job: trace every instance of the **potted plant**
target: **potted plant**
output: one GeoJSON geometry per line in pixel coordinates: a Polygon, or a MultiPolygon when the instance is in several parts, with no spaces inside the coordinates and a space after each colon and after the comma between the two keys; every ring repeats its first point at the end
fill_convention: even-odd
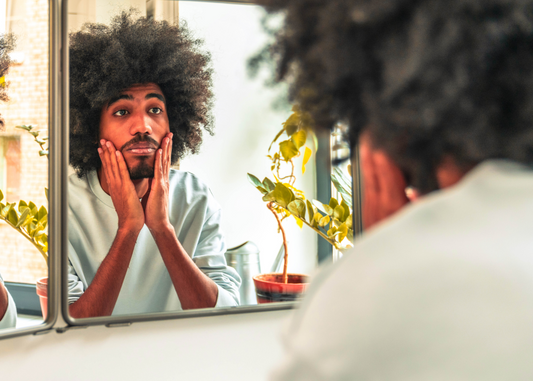
{"type": "Polygon", "coordinates": [[[312,151],[305,143],[310,135],[317,146],[316,139],[310,128],[312,124],[309,115],[301,111],[298,107],[294,106],[291,114],[268,148],[268,158],[272,161],[271,168],[273,180],[266,177],[262,181],[257,177],[248,173],[248,179],[262,194],[267,207],[274,215],[283,238],[284,256],[282,273],[261,274],[254,277],[258,303],[295,300],[304,292],[307,285],[307,276],[302,274],[287,274],[288,256],[287,237],[282,224],[283,220],[292,216],[300,227],[306,225],[315,231],[338,250],[343,250],[352,246],[351,240],[353,236],[352,225],[352,215],[350,205],[341,197],[331,199],[328,205],[315,200],[306,199],[304,192],[294,186],[296,180],[294,159],[302,155],[303,150],[302,174],[305,173],[305,166],[311,157],[312,151]],[[274,154],[269,153],[276,142],[278,149],[274,154]],[[277,143],[282,136],[288,138],[277,143]]]}
{"type": "MultiPolygon", "coordinates": [[[[4,194],[0,188],[0,218],[17,231],[33,244],[48,264],[48,236],[46,232],[48,217],[47,207],[43,206],[37,207],[37,205],[31,201],[20,200],[17,202],[12,202],[4,201],[4,194]]],[[[39,297],[43,318],[46,319],[47,313],[47,277],[36,280],[36,290],[39,297]]],[[[35,130],[32,125],[26,126],[25,125],[15,127],[27,131],[33,135],[35,140],[40,145],[39,156],[48,156],[48,149],[43,146],[46,144],[47,137],[39,138],[39,131],[35,130]]],[[[48,191],[45,187],[45,193],[48,200],[48,191]]]]}

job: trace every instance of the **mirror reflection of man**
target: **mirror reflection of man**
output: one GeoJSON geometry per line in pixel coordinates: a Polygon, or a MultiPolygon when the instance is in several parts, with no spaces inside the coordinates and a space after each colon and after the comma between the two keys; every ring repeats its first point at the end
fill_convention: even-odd
{"type": "Polygon", "coordinates": [[[201,142],[202,126],[210,133],[211,72],[208,66],[209,56],[199,51],[200,42],[193,39],[185,28],[124,13],[114,19],[110,26],[88,25],[81,31],[71,35],[70,52],[70,95],[71,103],[70,162],[78,174],[71,176],[69,184],[69,241],[70,245],[69,312],[75,318],[237,305],[240,277],[224,260],[225,243],[220,228],[220,207],[213,198],[208,187],[192,174],[171,169],[171,165],[188,152],[195,152],[201,142]]]}
{"type": "Polygon", "coordinates": [[[287,329],[285,341],[287,352],[271,380],[533,380],[533,144],[533,0],[516,1],[512,0],[261,0],[269,11],[282,13],[286,22],[277,33],[278,72],[292,80],[290,90],[303,109],[311,112],[318,126],[333,126],[338,120],[347,123],[352,147],[358,144],[363,181],[363,233],[343,258],[317,275],[287,329]],[[410,203],[404,190],[410,184],[421,194],[417,201],[410,203]]]}

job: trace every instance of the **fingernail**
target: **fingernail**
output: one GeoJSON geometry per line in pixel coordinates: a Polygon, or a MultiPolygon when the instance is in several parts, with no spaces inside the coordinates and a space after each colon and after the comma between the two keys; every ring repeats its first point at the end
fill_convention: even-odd
{"type": "Polygon", "coordinates": [[[110,148],[111,147],[111,143],[110,142],[106,142],[106,146],[110,148]]]}
{"type": "Polygon", "coordinates": [[[104,138],[103,140],[102,138],[100,141],[101,146],[104,146],[105,142],[104,138]]]}
{"type": "Polygon", "coordinates": [[[103,153],[101,152],[103,152],[101,148],[98,148],[98,153],[101,154],[103,153]]]}

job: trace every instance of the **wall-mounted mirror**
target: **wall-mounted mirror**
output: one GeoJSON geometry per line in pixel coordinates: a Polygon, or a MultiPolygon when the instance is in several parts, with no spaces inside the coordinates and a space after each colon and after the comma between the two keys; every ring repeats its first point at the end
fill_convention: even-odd
{"type": "Polygon", "coordinates": [[[50,120],[49,87],[50,83],[49,70],[49,3],[45,0],[7,0],[0,3],[0,50],[1,92],[0,111],[3,121],[0,127],[0,332],[12,335],[22,332],[43,329],[48,309],[48,257],[50,252],[48,238],[48,212],[49,206],[47,192],[49,185],[49,126],[50,120]]]}
{"type": "MultiPolygon", "coordinates": [[[[142,205],[146,223],[134,238],[119,236],[118,198],[113,199],[108,180],[120,176],[122,162],[130,170],[142,155],[148,156],[154,148],[135,135],[153,135],[158,145],[164,143],[165,133],[157,134],[157,121],[153,115],[167,112],[172,96],[161,86],[120,88],[117,97],[107,99],[96,115],[100,119],[98,139],[86,139],[80,143],[91,145],[108,167],[84,172],[80,178],[71,167],[68,196],[69,209],[68,266],[69,279],[64,286],[68,296],[64,309],[70,313],[68,320],[74,324],[94,324],[165,317],[191,308],[184,305],[189,293],[193,294],[210,282],[215,285],[215,298],[208,313],[223,313],[280,307],[257,307],[251,277],[258,273],[280,272],[285,247],[289,253],[288,272],[311,275],[317,267],[317,233],[292,216],[282,222],[288,244],[284,246],[276,218],[246,174],[252,173],[262,180],[266,177],[279,180],[272,158],[282,140],[299,141],[296,136],[279,137],[270,153],[268,148],[294,112],[285,99],[286,88],[265,86],[268,73],[260,71],[254,79],[248,75],[247,61],[264,46],[267,38],[261,25],[263,10],[256,5],[223,2],[135,0],[127,1],[80,0],[68,2],[68,31],[75,34],[88,22],[109,24],[114,16],[134,6],[141,15],[173,23],[186,22],[193,39],[203,39],[200,51],[211,56],[213,102],[210,106],[214,120],[213,136],[204,131],[198,154],[186,156],[172,166],[169,192],[177,194],[169,207],[170,221],[181,250],[189,256],[202,276],[186,285],[176,278],[189,276],[178,270],[179,276],[169,275],[177,265],[160,253],[165,241],[158,228],[148,229],[148,197],[142,205]],[[107,130],[107,120],[117,128],[125,128],[131,136],[123,142],[107,130]],[[120,253],[129,252],[123,268],[109,259],[118,244],[120,253]],[[134,130],[133,117],[138,117],[143,131],[134,130]],[[134,158],[130,147],[140,150],[134,158]],[[85,318],[106,316],[106,320],[85,318]],[[102,148],[100,138],[106,139],[102,148]]],[[[303,150],[294,156],[292,172],[296,181],[281,179],[302,192],[309,201],[317,198],[317,176],[331,190],[330,169],[321,172],[315,161],[318,141],[329,152],[330,137],[315,139],[308,133],[306,144],[293,143],[303,150]]],[[[79,93],[71,83],[80,83],[79,76],[92,77],[89,69],[80,70],[73,62],[81,67],[94,57],[94,44],[80,38],[70,64],[71,98],[79,93]]],[[[84,126],[74,123],[71,115],[71,127],[77,135],[84,126]]],[[[204,306],[194,308],[192,314],[204,314],[204,306]]],[[[112,55],[102,42],[102,51],[112,55]]],[[[191,316],[191,311],[185,311],[182,316],[191,316]]],[[[347,212],[341,222],[349,220],[347,212]]],[[[342,181],[352,182],[345,176],[342,181]]]]}

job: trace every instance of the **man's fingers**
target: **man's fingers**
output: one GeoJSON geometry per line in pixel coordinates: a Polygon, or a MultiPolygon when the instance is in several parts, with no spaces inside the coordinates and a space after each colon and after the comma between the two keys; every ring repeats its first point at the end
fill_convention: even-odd
{"type": "Polygon", "coordinates": [[[117,150],[116,152],[115,150],[116,160],[118,165],[118,169],[121,177],[123,179],[129,179],[129,172],[123,156],[121,152],[117,150]]]}

